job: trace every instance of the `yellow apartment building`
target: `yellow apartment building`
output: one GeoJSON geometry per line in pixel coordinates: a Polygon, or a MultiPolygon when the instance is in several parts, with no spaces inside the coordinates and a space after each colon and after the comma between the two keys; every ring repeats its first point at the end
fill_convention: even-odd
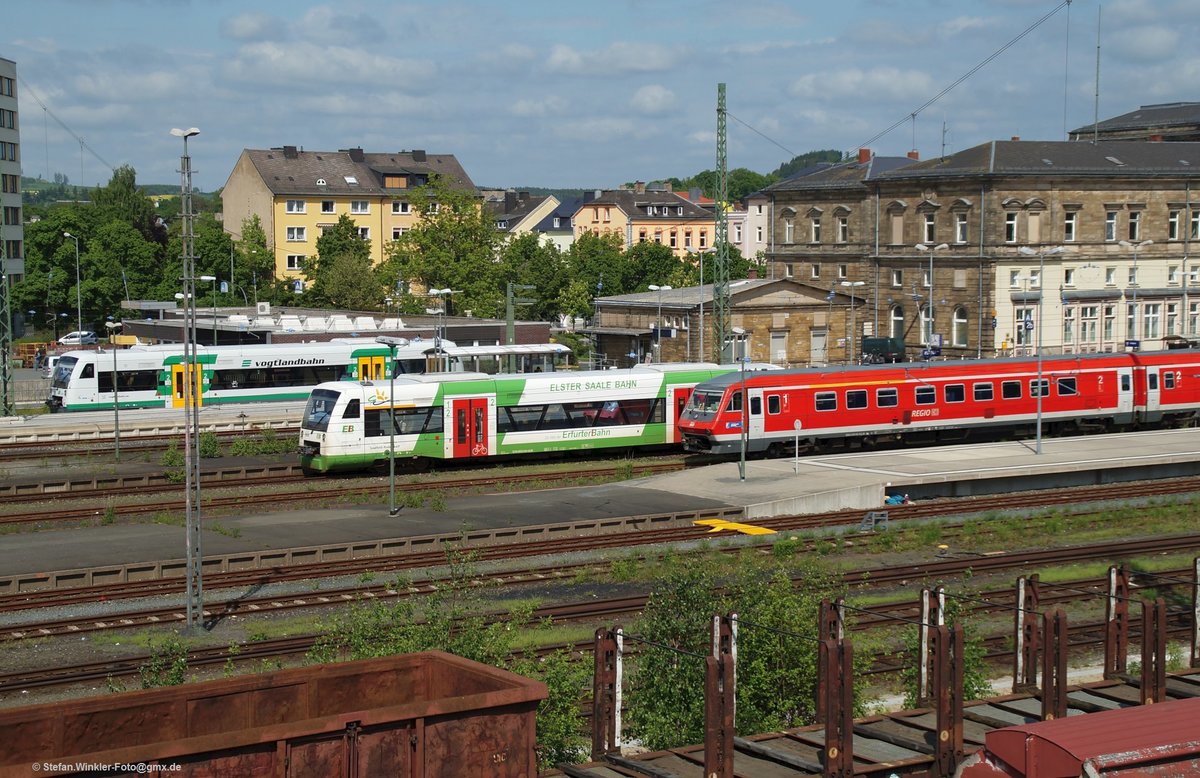
{"type": "Polygon", "coordinates": [[[385,244],[398,238],[420,220],[408,198],[412,191],[438,178],[451,188],[476,193],[476,188],[453,154],[429,154],[421,150],[388,153],[366,153],[359,147],[332,152],[306,151],[293,145],[267,149],[244,149],[228,178],[222,192],[225,229],[237,239],[244,219],[258,215],[274,252],[276,277],[303,284],[302,269],[306,260],[317,254],[316,242],[323,230],[334,225],[342,214],[347,214],[357,224],[360,236],[369,243],[373,263],[383,261],[385,244]]]}
{"type": "Polygon", "coordinates": [[[649,189],[639,181],[633,188],[597,192],[594,198],[582,203],[573,216],[574,237],[578,239],[585,232],[620,234],[627,249],[636,243],[651,241],[666,245],[680,258],[710,248],[713,244],[715,232],[715,217],[713,212],[668,189],[649,189]]]}

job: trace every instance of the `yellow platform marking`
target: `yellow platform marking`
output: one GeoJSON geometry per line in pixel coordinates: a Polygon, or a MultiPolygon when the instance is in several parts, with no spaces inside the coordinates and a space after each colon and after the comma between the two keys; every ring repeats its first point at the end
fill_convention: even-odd
{"type": "Polygon", "coordinates": [[[711,533],[727,530],[739,532],[750,535],[776,534],[776,531],[771,529],[743,523],[738,523],[720,519],[709,519],[705,520],[698,520],[693,523],[696,525],[712,527],[709,531],[711,533]]]}

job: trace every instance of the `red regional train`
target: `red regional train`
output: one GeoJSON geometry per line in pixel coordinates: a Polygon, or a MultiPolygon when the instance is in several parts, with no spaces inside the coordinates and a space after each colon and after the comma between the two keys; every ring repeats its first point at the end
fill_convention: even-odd
{"type": "MultiPolygon", "coordinates": [[[[740,451],[742,426],[746,425],[747,451],[775,456],[828,449],[873,447],[898,443],[928,444],[1034,433],[1038,416],[1038,359],[1031,357],[965,361],[817,368],[724,375],[697,385],[678,423],[686,451],[725,455],[740,451]],[[743,407],[743,390],[750,401],[743,407]]],[[[1041,364],[1041,413],[1043,434],[1065,434],[1191,424],[1200,412],[1200,351],[1171,350],[1155,352],[1095,354],[1043,357],[1041,364]]]]}

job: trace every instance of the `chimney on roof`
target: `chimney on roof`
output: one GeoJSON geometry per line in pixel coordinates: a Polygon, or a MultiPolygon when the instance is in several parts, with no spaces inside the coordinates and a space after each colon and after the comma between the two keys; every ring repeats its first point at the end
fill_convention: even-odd
{"type": "Polygon", "coordinates": [[[1010,140],[1013,142],[1018,142],[1021,140],[1020,136],[1011,136],[1010,140]]]}
{"type": "Polygon", "coordinates": [[[425,162],[427,158],[425,150],[419,149],[414,149],[412,152],[412,158],[414,162],[425,162]]]}
{"type": "Polygon", "coordinates": [[[292,145],[284,145],[283,150],[285,159],[294,159],[298,158],[297,146],[292,145]]]}
{"type": "Polygon", "coordinates": [[[503,203],[503,213],[509,213],[515,210],[519,206],[520,198],[516,192],[506,190],[504,194],[503,203]]]}
{"type": "Polygon", "coordinates": [[[1163,142],[1163,135],[1159,134],[1151,134],[1148,139],[1151,142],[1163,142]]]}
{"type": "Polygon", "coordinates": [[[691,187],[688,191],[687,199],[695,203],[699,203],[702,195],[700,187],[691,187]]]}
{"type": "Polygon", "coordinates": [[[361,163],[365,160],[363,149],[360,147],[354,147],[346,150],[348,153],[351,160],[357,163],[361,163]]]}
{"type": "Polygon", "coordinates": [[[864,164],[870,161],[872,154],[870,148],[860,148],[858,151],[858,164],[864,164]]]}
{"type": "Polygon", "coordinates": [[[639,181],[634,181],[634,190],[636,194],[644,194],[646,191],[646,186],[645,182],[639,181]]]}
{"type": "Polygon", "coordinates": [[[915,160],[919,160],[919,152],[915,149],[908,152],[906,156],[910,159],[915,160]]]}
{"type": "Polygon", "coordinates": [[[673,184],[669,181],[662,181],[663,190],[666,192],[673,192],[673,184]]]}
{"type": "Polygon", "coordinates": [[[597,200],[601,198],[602,194],[602,190],[596,189],[598,190],[594,190],[593,197],[592,199],[597,200]]]}

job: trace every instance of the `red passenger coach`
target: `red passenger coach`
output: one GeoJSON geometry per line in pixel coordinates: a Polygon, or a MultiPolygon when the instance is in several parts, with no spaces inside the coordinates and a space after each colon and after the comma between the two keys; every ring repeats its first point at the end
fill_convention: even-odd
{"type": "Polygon", "coordinates": [[[929,443],[1033,431],[1040,411],[1045,434],[1122,429],[1148,424],[1190,422],[1200,408],[1200,351],[1171,351],[1148,354],[1121,353],[1045,357],[1040,361],[1030,358],[822,368],[725,375],[697,386],[679,424],[687,451],[723,454],[739,451],[743,423],[746,427],[747,451],[779,455],[792,452],[798,442],[802,452],[827,446],[859,447],[898,442],[929,443]]]}

